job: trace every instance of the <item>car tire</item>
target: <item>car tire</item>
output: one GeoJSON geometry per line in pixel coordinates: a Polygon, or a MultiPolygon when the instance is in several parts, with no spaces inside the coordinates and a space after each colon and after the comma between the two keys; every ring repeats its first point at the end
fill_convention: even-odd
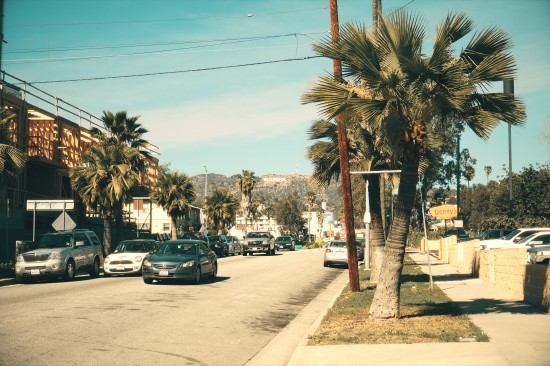
{"type": "Polygon", "coordinates": [[[71,259],[67,262],[66,269],[64,275],[64,280],[66,281],[70,281],[74,280],[76,272],[75,264],[73,260],[71,259]]]}
{"type": "Polygon", "coordinates": [[[247,253],[251,256],[253,256],[253,252],[251,252],[247,253]]]}
{"type": "Polygon", "coordinates": [[[113,276],[109,273],[104,271],[104,277],[110,277],[113,276]]]}
{"type": "Polygon", "coordinates": [[[195,278],[193,279],[193,283],[196,285],[200,284],[201,280],[201,271],[200,266],[197,266],[195,274],[195,278]]]}
{"type": "Polygon", "coordinates": [[[93,266],[89,274],[90,274],[90,277],[95,278],[99,277],[100,271],[99,257],[98,259],[97,256],[94,260],[93,266]]]}
{"type": "Polygon", "coordinates": [[[218,268],[217,263],[214,263],[213,266],[211,275],[211,279],[214,280],[217,278],[217,272],[218,268]]]}
{"type": "Polygon", "coordinates": [[[144,283],[147,284],[151,284],[153,283],[153,279],[149,278],[143,278],[144,283]]]}
{"type": "Polygon", "coordinates": [[[242,254],[243,256],[247,256],[247,252],[245,251],[243,251],[242,254]]]}

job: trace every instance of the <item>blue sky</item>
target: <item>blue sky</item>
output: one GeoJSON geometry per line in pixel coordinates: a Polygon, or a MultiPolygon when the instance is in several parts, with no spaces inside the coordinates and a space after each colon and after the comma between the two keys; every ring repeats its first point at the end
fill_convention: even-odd
{"type": "MultiPolygon", "coordinates": [[[[311,174],[312,168],[305,155],[308,142],[306,131],[318,115],[314,105],[300,105],[300,97],[320,74],[332,71],[332,61],[323,59],[278,62],[274,61],[314,56],[310,45],[330,31],[328,1],[283,0],[257,1],[181,0],[5,0],[4,37],[2,68],[9,73],[30,82],[183,71],[177,73],[140,77],[71,82],[35,84],[40,88],[98,116],[105,110],[127,110],[130,115],[141,115],[140,121],[150,132],[145,137],[159,147],[161,164],[170,163],[171,168],[190,175],[203,174],[205,165],[209,172],[230,175],[241,173],[243,169],[252,170],[259,176],[267,174],[311,174]],[[227,68],[222,67],[269,62],[262,65],[227,68]]],[[[517,171],[532,163],[544,163],[550,160],[548,141],[541,138],[550,128],[550,2],[546,0],[438,0],[382,0],[383,12],[388,13],[403,6],[423,17],[428,35],[426,47],[428,53],[435,26],[451,10],[466,12],[474,21],[477,29],[495,26],[504,29],[512,37],[518,69],[515,92],[527,105],[528,117],[525,126],[513,128],[513,170],[517,171]]],[[[485,183],[484,165],[493,167],[492,179],[503,175],[502,166],[508,164],[507,126],[496,128],[488,141],[483,141],[467,131],[461,143],[477,161],[475,183],[485,183]]],[[[339,21],[372,24],[371,0],[340,0],[339,4],[339,21]]]]}

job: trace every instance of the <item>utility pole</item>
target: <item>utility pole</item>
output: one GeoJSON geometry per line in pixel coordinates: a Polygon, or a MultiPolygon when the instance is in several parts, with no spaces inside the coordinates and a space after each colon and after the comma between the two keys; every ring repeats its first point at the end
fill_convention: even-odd
{"type": "MultiPolygon", "coordinates": [[[[347,141],[345,120],[342,114],[336,116],[338,139],[338,143],[340,166],[341,184],[344,214],[343,220],[346,232],[346,240],[348,259],[349,286],[351,292],[359,292],[360,290],[358,270],[357,253],[352,202],[351,195],[351,187],[349,165],[348,143],[347,141]]],[[[339,29],[337,0],[329,0],[330,8],[331,32],[333,45],[337,44],[339,37],[339,29]]],[[[340,60],[333,59],[334,77],[337,81],[342,81],[342,68],[340,60]]]]}
{"type": "MultiPolygon", "coordinates": [[[[508,213],[508,217],[512,217],[513,213],[513,197],[512,174],[512,142],[511,129],[511,125],[512,124],[508,123],[508,136],[509,158],[509,192],[508,213]]],[[[503,82],[503,94],[509,94],[514,95],[514,79],[504,79],[503,82]]]]}
{"type": "Polygon", "coordinates": [[[4,7],[4,0],[0,0],[0,72],[2,69],[2,48],[4,41],[3,27],[4,7]]]}

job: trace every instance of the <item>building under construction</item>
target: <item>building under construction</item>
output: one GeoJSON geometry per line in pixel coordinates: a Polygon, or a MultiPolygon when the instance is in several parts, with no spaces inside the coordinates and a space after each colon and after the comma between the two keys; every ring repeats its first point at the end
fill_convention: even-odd
{"type": "MultiPolygon", "coordinates": [[[[37,233],[52,231],[52,223],[61,212],[27,211],[26,200],[50,200],[73,199],[75,203],[75,210],[69,214],[79,227],[86,221],[86,226],[94,225],[93,220],[86,218],[86,210],[72,189],[69,177],[69,168],[76,166],[83,152],[95,144],[97,140],[90,133],[92,126],[104,131],[101,119],[10,74],[2,72],[0,83],[0,101],[2,109],[9,109],[14,115],[7,124],[9,143],[27,154],[28,158],[25,171],[18,175],[16,181],[8,184],[5,203],[0,203],[2,210],[0,217],[0,260],[12,260],[15,252],[15,240],[32,240],[33,222],[37,233]]],[[[146,172],[142,176],[142,185],[150,187],[156,180],[158,172],[158,158],[148,159],[146,172]]],[[[99,230],[103,232],[100,224],[99,230]]]]}

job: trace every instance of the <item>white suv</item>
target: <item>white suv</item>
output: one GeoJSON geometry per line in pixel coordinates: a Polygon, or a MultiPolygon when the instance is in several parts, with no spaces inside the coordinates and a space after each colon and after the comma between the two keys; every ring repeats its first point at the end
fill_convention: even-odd
{"type": "Polygon", "coordinates": [[[17,282],[22,282],[28,279],[50,277],[62,277],[68,281],[73,280],[77,273],[88,273],[92,277],[98,277],[101,263],[103,257],[101,244],[95,233],[89,230],[81,229],[75,229],[75,230],[44,234],[40,237],[37,248],[20,254],[17,256],[15,269],[17,282]]]}

